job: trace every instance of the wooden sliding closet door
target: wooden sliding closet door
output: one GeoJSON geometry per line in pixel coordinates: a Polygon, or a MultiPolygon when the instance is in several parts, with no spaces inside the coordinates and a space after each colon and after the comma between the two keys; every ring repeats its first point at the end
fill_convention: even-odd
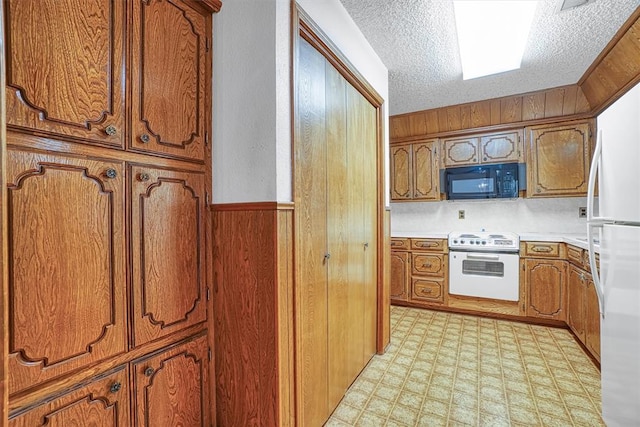
{"type": "Polygon", "coordinates": [[[295,210],[297,325],[297,390],[300,425],[322,425],[376,350],[377,283],[377,110],[324,56],[305,40],[299,39],[298,50],[295,164],[295,210]]]}
{"type": "Polygon", "coordinates": [[[297,386],[301,407],[298,421],[301,426],[322,425],[328,411],[327,398],[328,393],[327,336],[327,261],[327,209],[327,181],[326,177],[327,157],[325,110],[325,59],[309,44],[301,40],[299,44],[299,60],[297,96],[298,132],[300,136],[295,148],[295,211],[296,281],[299,288],[297,295],[297,349],[298,379],[297,386]]]}

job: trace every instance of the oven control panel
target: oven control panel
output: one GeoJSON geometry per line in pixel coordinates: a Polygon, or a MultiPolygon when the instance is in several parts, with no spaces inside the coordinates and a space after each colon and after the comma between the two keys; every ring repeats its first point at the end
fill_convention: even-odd
{"type": "Polygon", "coordinates": [[[448,239],[449,248],[452,250],[471,251],[472,250],[504,252],[518,252],[519,248],[519,236],[512,233],[492,233],[484,232],[478,233],[460,232],[458,233],[450,233],[448,239]]]}

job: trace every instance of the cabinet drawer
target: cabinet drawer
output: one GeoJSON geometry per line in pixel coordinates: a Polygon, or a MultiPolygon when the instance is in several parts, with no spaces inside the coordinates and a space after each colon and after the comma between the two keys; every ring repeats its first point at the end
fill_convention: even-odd
{"type": "Polygon", "coordinates": [[[444,299],[444,279],[432,279],[412,278],[412,290],[411,299],[418,300],[443,303],[444,299]]]}
{"type": "Polygon", "coordinates": [[[446,266],[445,256],[441,254],[430,254],[412,253],[412,274],[425,275],[444,277],[446,266]]]}
{"type": "Polygon", "coordinates": [[[522,242],[521,245],[521,255],[527,257],[561,258],[562,248],[561,249],[562,244],[555,242],[522,242]]]}
{"type": "MultiPolygon", "coordinates": [[[[579,267],[583,265],[583,250],[574,246],[570,245],[567,245],[567,259],[574,264],[579,267]]],[[[586,257],[588,263],[588,256],[587,258],[586,257]]]]}
{"type": "MultiPolygon", "coordinates": [[[[590,273],[591,273],[591,267],[589,257],[589,252],[585,249],[582,254],[582,265],[583,269],[590,273]]],[[[596,253],[595,257],[596,259],[596,265],[599,269],[600,267],[600,255],[596,253]]]]}
{"type": "Polygon", "coordinates": [[[411,250],[429,251],[440,252],[444,252],[446,248],[446,240],[442,239],[411,239],[411,250]]]}
{"type": "Polygon", "coordinates": [[[408,250],[410,246],[409,239],[405,238],[392,238],[390,239],[391,243],[391,249],[394,250],[408,250]]]}

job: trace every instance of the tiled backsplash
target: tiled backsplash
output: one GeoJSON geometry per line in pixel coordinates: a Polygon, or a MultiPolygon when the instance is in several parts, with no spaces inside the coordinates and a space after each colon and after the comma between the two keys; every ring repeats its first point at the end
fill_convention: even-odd
{"type": "Polygon", "coordinates": [[[453,231],[507,231],[519,233],[586,233],[586,219],[578,217],[579,208],[587,205],[585,197],[563,198],[489,200],[397,203],[391,203],[391,232],[430,232],[447,233],[453,231]],[[458,219],[460,210],[464,210],[464,219],[458,219]]]}

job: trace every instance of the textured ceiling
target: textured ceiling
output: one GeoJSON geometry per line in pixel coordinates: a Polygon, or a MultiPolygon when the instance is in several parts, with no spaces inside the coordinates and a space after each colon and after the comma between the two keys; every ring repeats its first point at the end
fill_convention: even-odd
{"type": "Polygon", "coordinates": [[[561,0],[540,0],[520,69],[490,76],[464,81],[458,51],[452,0],[340,0],[389,70],[389,111],[392,115],[533,91],[576,83],[627,19],[640,5],[640,0],[595,0],[581,7],[559,12],[561,0]]]}

